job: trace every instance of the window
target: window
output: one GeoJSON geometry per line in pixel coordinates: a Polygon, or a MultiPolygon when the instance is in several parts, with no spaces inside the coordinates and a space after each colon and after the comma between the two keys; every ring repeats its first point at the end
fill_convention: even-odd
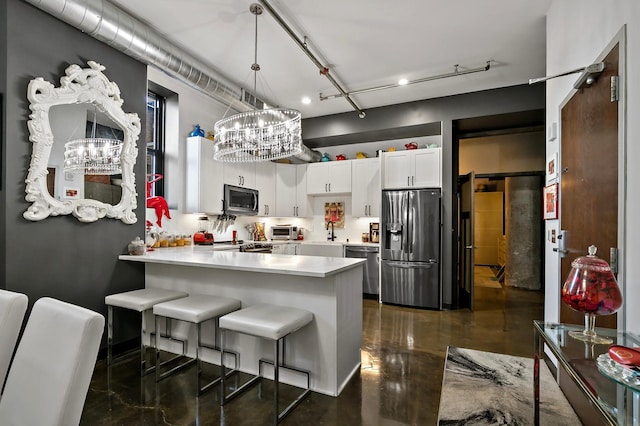
{"type": "Polygon", "coordinates": [[[157,179],[157,175],[164,175],[164,146],[165,124],[165,109],[166,99],[162,96],[152,91],[148,91],[147,100],[147,127],[146,131],[147,143],[147,157],[146,164],[147,182],[153,182],[147,190],[147,197],[156,196],[164,196],[164,179],[157,179]]]}

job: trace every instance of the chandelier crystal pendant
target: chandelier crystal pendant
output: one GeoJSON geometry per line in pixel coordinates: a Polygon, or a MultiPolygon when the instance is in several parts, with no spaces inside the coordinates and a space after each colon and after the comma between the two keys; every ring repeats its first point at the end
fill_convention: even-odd
{"type": "Polygon", "coordinates": [[[121,164],[122,140],[105,138],[95,138],[96,126],[96,117],[94,113],[94,120],[92,130],[91,137],[72,140],[65,143],[64,158],[64,171],[76,174],[93,175],[113,175],[122,173],[121,164]]]}
{"type": "MultiPolygon", "coordinates": [[[[271,108],[239,113],[220,120],[214,124],[214,159],[223,162],[254,162],[275,160],[294,156],[301,153],[303,149],[301,126],[301,113],[297,110],[282,108],[271,108]]],[[[257,60],[257,18],[263,11],[263,7],[255,3],[250,5],[250,10],[255,16],[255,41],[254,62],[251,67],[254,72],[254,95],[256,95],[256,87],[257,73],[260,69],[257,60]]]]}

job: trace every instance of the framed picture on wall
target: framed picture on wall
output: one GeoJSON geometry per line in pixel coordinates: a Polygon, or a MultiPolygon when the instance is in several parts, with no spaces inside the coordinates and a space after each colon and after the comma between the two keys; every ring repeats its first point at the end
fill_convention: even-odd
{"type": "Polygon", "coordinates": [[[558,183],[554,183],[545,187],[543,193],[543,214],[545,220],[558,219],[558,183]]]}
{"type": "Polygon", "coordinates": [[[548,182],[556,180],[558,176],[558,160],[557,153],[553,153],[552,155],[547,158],[546,180],[548,182]]]}

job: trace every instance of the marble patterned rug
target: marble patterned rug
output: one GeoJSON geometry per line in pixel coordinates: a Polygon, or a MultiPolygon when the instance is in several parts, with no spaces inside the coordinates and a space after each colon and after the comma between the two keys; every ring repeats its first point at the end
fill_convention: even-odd
{"type": "MultiPolygon", "coordinates": [[[[448,347],[440,401],[438,421],[438,425],[533,425],[533,359],[453,347],[448,347]]],[[[541,384],[540,425],[582,425],[546,366],[541,362],[540,374],[541,384]]]]}

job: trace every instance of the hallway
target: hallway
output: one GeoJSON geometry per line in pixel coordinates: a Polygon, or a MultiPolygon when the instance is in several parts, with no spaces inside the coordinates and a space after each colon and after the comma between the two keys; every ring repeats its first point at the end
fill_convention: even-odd
{"type": "MultiPolygon", "coordinates": [[[[533,319],[543,319],[543,293],[509,288],[477,287],[474,310],[432,311],[377,304],[374,300],[363,300],[363,339],[361,368],[337,398],[314,393],[282,421],[283,425],[436,425],[445,354],[448,345],[526,357],[533,357],[533,319]]],[[[193,367],[163,381],[156,387],[153,374],[139,379],[137,360],[135,356],[131,361],[115,366],[112,371],[111,392],[108,391],[106,362],[102,359],[98,362],[87,398],[81,425],[259,425],[270,424],[272,382],[266,380],[263,386],[266,398],[259,400],[257,385],[219,410],[219,387],[198,398],[194,398],[195,382],[193,367]]],[[[282,385],[281,398],[289,398],[287,386],[282,385]]],[[[209,366],[204,372],[217,372],[217,367],[209,366]]]]}

